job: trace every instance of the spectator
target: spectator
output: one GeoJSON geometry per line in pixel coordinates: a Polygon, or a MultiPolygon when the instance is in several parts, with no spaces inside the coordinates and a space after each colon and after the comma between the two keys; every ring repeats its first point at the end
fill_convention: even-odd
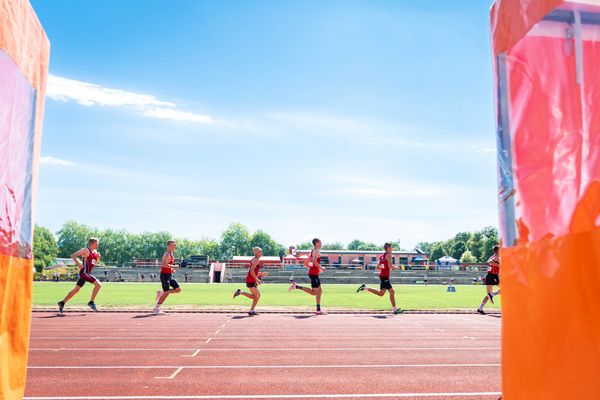
{"type": "Polygon", "coordinates": [[[230,271],[228,274],[228,283],[231,284],[232,282],[233,277],[230,271]]]}
{"type": "Polygon", "coordinates": [[[184,274],[184,278],[186,283],[188,282],[188,274],[187,270],[184,274]]]}
{"type": "Polygon", "coordinates": [[[141,273],[140,278],[141,276],[141,280],[143,283],[145,276],[144,278],[144,273],[141,273]]]}
{"type": "Polygon", "coordinates": [[[187,263],[188,265],[187,261],[185,261],[182,257],[180,260],[180,267],[183,268],[187,268],[187,263]]]}
{"type": "Polygon", "coordinates": [[[105,270],[104,273],[105,281],[108,281],[108,271],[105,270]]]}

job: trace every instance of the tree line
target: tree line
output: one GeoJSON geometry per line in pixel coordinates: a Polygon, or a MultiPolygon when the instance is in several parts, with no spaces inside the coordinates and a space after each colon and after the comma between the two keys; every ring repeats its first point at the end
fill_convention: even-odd
{"type": "Polygon", "coordinates": [[[493,227],[486,227],[481,230],[473,232],[459,232],[452,238],[445,241],[431,242],[419,242],[416,247],[429,255],[431,260],[436,260],[447,255],[466,263],[486,262],[488,258],[492,255],[494,246],[499,244],[499,237],[498,230],[493,227]]]}
{"type": "MultiPolygon", "coordinates": [[[[233,256],[247,255],[251,254],[251,249],[256,246],[261,247],[265,256],[277,256],[282,257],[287,254],[287,248],[273,239],[267,232],[260,230],[251,233],[244,225],[236,222],[231,224],[222,232],[219,240],[204,238],[197,240],[174,237],[167,231],[134,233],[123,230],[105,229],[101,230],[75,221],[67,221],[54,235],[49,229],[36,225],[34,233],[34,265],[39,272],[57,257],[68,258],[73,253],[85,246],[90,237],[97,237],[100,241],[99,251],[102,255],[102,261],[117,265],[137,259],[163,257],[166,241],[174,238],[177,242],[177,256],[187,258],[193,255],[206,255],[213,259],[229,259],[233,256]]],[[[448,254],[465,262],[485,261],[491,252],[491,248],[498,243],[497,229],[489,227],[477,232],[462,232],[445,242],[421,242],[417,246],[434,260],[448,254]]],[[[383,245],[366,242],[356,239],[346,246],[340,242],[323,243],[322,250],[381,250],[383,245]]],[[[299,250],[312,248],[312,242],[304,242],[296,245],[299,250]]]]}

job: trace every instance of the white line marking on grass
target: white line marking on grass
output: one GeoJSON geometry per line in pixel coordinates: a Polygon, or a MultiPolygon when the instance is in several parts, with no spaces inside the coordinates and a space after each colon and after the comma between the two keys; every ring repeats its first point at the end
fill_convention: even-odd
{"type": "Polygon", "coordinates": [[[339,399],[350,398],[417,398],[440,397],[457,397],[461,398],[466,397],[496,396],[500,396],[502,392],[432,392],[430,393],[400,393],[378,394],[318,394],[296,395],[213,395],[181,396],[93,396],[51,397],[24,397],[23,400],[133,400],[137,399],[144,400],[164,399],[168,400],[173,399],[191,400],[224,399],[310,399],[333,398],[339,399]]]}
{"type": "Polygon", "coordinates": [[[75,366],[28,366],[27,369],[122,369],[175,369],[179,368],[196,369],[350,369],[373,368],[431,368],[433,367],[442,368],[498,367],[502,364],[496,363],[464,363],[460,364],[363,364],[349,365],[345,364],[339,365],[265,365],[261,366],[253,365],[204,365],[200,366],[196,365],[180,367],[182,366],[75,366]]]}
{"type": "Polygon", "coordinates": [[[169,376],[167,377],[155,377],[155,379],[173,379],[182,369],[183,371],[183,367],[178,367],[175,372],[169,376]]]}

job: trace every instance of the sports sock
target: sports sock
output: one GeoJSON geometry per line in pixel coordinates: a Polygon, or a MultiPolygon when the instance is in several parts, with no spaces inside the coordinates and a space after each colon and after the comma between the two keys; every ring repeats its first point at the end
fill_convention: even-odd
{"type": "Polygon", "coordinates": [[[296,285],[296,289],[298,289],[302,290],[304,288],[302,286],[298,285],[296,285]]]}
{"type": "Polygon", "coordinates": [[[317,304],[316,307],[317,307],[317,311],[321,311],[321,309],[320,304],[317,304]]]}

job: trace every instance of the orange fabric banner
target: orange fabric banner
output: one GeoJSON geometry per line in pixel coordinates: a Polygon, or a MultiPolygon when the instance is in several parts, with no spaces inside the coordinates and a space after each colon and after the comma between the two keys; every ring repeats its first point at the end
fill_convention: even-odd
{"type": "Polygon", "coordinates": [[[492,32],[497,102],[500,227],[504,247],[501,252],[502,311],[503,315],[502,350],[503,400],[564,399],[593,400],[600,399],[600,311],[597,303],[596,288],[600,272],[600,73],[600,0],[565,1],[551,0],[497,0],[492,9],[492,32]]]}
{"type": "Polygon", "coordinates": [[[49,59],[49,41],[28,0],[0,0],[0,399],[19,399],[24,395],[29,339],[31,311],[33,253],[32,249],[35,194],[40,147],[46,83],[49,59]]]}

